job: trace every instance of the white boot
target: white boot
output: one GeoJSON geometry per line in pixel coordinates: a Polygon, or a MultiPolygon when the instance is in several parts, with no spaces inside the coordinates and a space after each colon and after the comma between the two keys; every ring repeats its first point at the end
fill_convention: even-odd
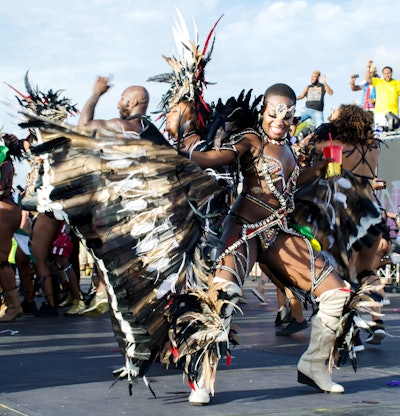
{"type": "Polygon", "coordinates": [[[206,388],[205,387],[203,376],[199,381],[194,383],[194,389],[192,389],[190,394],[188,398],[189,403],[193,404],[194,405],[205,405],[209,403],[210,401],[210,389],[206,388]]]}
{"type": "Polygon", "coordinates": [[[301,357],[298,363],[298,382],[312,386],[324,392],[337,393],[344,393],[344,387],[332,381],[330,372],[327,367],[326,362],[329,358],[335,337],[335,333],[342,313],[343,307],[350,293],[345,289],[335,289],[324,292],[317,300],[319,301],[319,311],[313,319],[309,347],[301,357]]]}

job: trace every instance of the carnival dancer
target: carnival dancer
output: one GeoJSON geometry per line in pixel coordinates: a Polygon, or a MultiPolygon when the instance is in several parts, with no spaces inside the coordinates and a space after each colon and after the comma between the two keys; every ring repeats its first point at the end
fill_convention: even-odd
{"type": "Polygon", "coordinates": [[[13,195],[13,188],[14,168],[13,159],[22,160],[22,150],[17,137],[11,134],[2,134],[0,140],[0,224],[0,284],[5,296],[6,311],[0,318],[0,322],[11,322],[23,313],[17,287],[15,272],[8,259],[12,244],[12,239],[14,234],[20,226],[21,220],[21,210],[14,200],[13,195]]]}
{"type": "Polygon", "coordinates": [[[192,147],[199,143],[201,139],[201,130],[198,122],[198,118],[196,113],[195,102],[187,99],[182,99],[165,114],[165,130],[168,134],[169,140],[176,146],[183,150],[188,151],[192,150],[192,147]]]}
{"type": "MultiPolygon", "coordinates": [[[[140,134],[149,124],[148,116],[146,115],[150,97],[147,89],[142,86],[132,85],[124,89],[118,103],[119,117],[112,118],[107,120],[99,119],[95,119],[95,111],[99,100],[111,87],[110,78],[101,76],[96,79],[91,95],[84,105],[77,125],[94,136],[100,131],[110,134],[111,132],[122,133],[127,132],[140,134]]],[[[96,267],[97,273],[99,277],[95,293],[86,309],[80,312],[80,314],[88,317],[98,317],[108,311],[108,301],[107,290],[103,275],[96,267]]]]}
{"type": "MultiPolygon", "coordinates": [[[[312,227],[325,250],[333,255],[343,278],[352,283],[375,285],[381,296],[385,297],[376,271],[375,260],[385,226],[380,213],[382,209],[376,191],[385,187],[385,181],[376,177],[381,143],[374,134],[373,125],[373,115],[356,105],[343,104],[332,113],[330,122],[323,125],[301,143],[300,156],[308,158],[307,165],[322,159],[324,148],[333,144],[342,146],[342,176],[324,180],[297,194],[297,204],[303,208],[298,210],[297,220],[308,217],[312,227]],[[309,206],[314,206],[314,214],[309,215],[309,206]],[[310,190],[315,185],[320,189],[310,190]],[[310,204],[312,198],[314,202],[310,204]]],[[[374,322],[371,333],[365,342],[373,344],[380,344],[385,335],[384,325],[380,315],[382,309],[378,307],[372,318],[374,322]]]]}
{"type": "MultiPolygon", "coordinates": [[[[350,294],[349,290],[322,253],[315,253],[308,239],[290,228],[288,223],[289,215],[294,209],[294,195],[298,181],[299,168],[288,142],[288,133],[295,111],[296,97],[294,91],[286,84],[275,84],[266,90],[261,111],[262,123],[259,130],[250,129],[237,135],[231,140],[232,148],[202,152],[192,151],[189,156],[203,168],[213,168],[230,164],[238,157],[243,175],[243,189],[224,222],[222,241],[215,267],[214,277],[208,289],[209,296],[229,300],[222,313],[224,320],[225,334],[229,332],[230,320],[235,304],[241,295],[243,283],[256,261],[268,265],[269,269],[297,294],[300,289],[317,297],[319,311],[313,320],[310,344],[298,363],[299,382],[311,385],[322,391],[343,393],[343,386],[333,382],[325,364],[330,355],[344,305],[350,294]]],[[[195,381],[189,401],[198,404],[208,403],[212,382],[209,369],[212,364],[203,362],[201,370],[196,366],[200,374],[195,381]]],[[[328,161],[322,161],[304,175],[303,181],[312,175],[320,175],[328,161]]]]}
{"type": "Polygon", "coordinates": [[[85,104],[83,108],[77,125],[89,131],[95,132],[100,129],[122,133],[131,131],[140,132],[144,127],[142,119],[146,117],[146,113],[149,102],[149,93],[143,86],[128,86],[122,93],[118,105],[120,117],[107,120],[95,119],[94,117],[95,109],[101,96],[105,94],[111,87],[110,79],[106,77],[97,77],[93,89],[92,94],[85,104]]]}
{"type": "Polygon", "coordinates": [[[64,313],[64,316],[73,317],[80,315],[85,310],[86,306],[80,291],[79,280],[71,262],[74,247],[79,241],[72,233],[72,231],[65,221],[59,221],[57,235],[52,244],[51,251],[51,255],[53,256],[55,265],[58,271],[67,285],[71,299],[72,307],[64,313]]]}
{"type": "MultiPolygon", "coordinates": [[[[32,177],[36,177],[34,189],[30,189],[33,195],[28,192],[26,196],[30,205],[29,209],[35,211],[39,211],[35,217],[32,225],[31,242],[32,254],[35,259],[34,265],[38,282],[44,293],[45,299],[40,308],[36,313],[37,317],[58,316],[58,300],[54,292],[51,271],[49,261],[49,257],[53,241],[56,239],[61,219],[55,218],[53,212],[49,210],[44,211],[37,207],[40,203],[37,197],[40,192],[43,185],[42,178],[42,173],[48,169],[48,161],[37,158],[40,163],[36,163],[32,165],[33,170],[32,177]]],[[[24,80],[26,94],[23,94],[13,87],[10,87],[18,93],[16,97],[19,102],[27,111],[42,117],[49,117],[57,121],[65,120],[68,116],[73,115],[78,113],[76,106],[71,103],[71,100],[60,96],[61,90],[57,91],[49,90],[45,92],[40,91],[38,87],[33,88],[30,83],[27,71],[24,80]]],[[[37,145],[41,143],[40,133],[38,129],[30,128],[30,138],[31,142],[37,145]]],[[[24,207],[24,198],[21,203],[24,207]]],[[[33,147],[31,149],[33,153],[33,147]]]]}
{"type": "MultiPolygon", "coordinates": [[[[190,153],[197,150],[202,151],[214,147],[223,148],[227,141],[216,143],[207,143],[206,137],[208,137],[213,125],[213,118],[218,118],[222,116],[218,109],[214,109],[207,114],[204,111],[203,118],[207,121],[206,126],[199,126],[195,100],[185,99],[180,101],[167,112],[165,120],[165,129],[168,134],[170,139],[177,147],[181,151],[190,153]]],[[[285,294],[285,288],[280,284],[278,280],[272,276],[270,271],[268,271],[271,278],[277,286],[278,300],[284,297],[282,309],[286,303],[290,303],[290,314],[288,311],[288,320],[284,322],[279,321],[279,327],[283,323],[289,324],[277,332],[277,335],[289,335],[300,331],[308,327],[308,322],[304,319],[302,302],[292,294],[288,299],[285,294]]],[[[225,167],[220,167],[217,169],[206,168],[206,173],[215,178],[226,185],[227,194],[226,201],[226,210],[234,202],[234,198],[237,194],[238,183],[234,180],[235,174],[231,172],[225,167]]],[[[249,126],[255,124],[257,116],[252,114],[252,110],[248,108],[252,91],[250,90],[246,95],[242,92],[237,99],[230,97],[228,105],[220,105],[220,110],[223,109],[226,114],[239,111],[247,113],[246,122],[249,126]],[[233,112],[233,103],[236,109],[233,112]]],[[[210,220],[207,227],[212,227],[215,234],[219,239],[220,229],[220,221],[213,224],[210,220]]],[[[258,104],[261,98],[256,96],[255,100],[256,106],[251,105],[254,109],[258,104]]],[[[260,265],[262,269],[268,270],[267,265],[260,265]]],[[[280,317],[281,309],[279,309],[277,317],[277,322],[280,317]]],[[[221,215],[223,206],[220,205],[221,215]]]]}

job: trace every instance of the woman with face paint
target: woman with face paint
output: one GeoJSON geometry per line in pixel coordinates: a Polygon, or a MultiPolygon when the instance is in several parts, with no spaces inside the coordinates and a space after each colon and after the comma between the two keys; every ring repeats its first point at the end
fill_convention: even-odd
{"type": "MultiPolygon", "coordinates": [[[[192,151],[189,156],[203,168],[215,168],[230,164],[239,159],[243,181],[243,188],[225,220],[212,283],[209,288],[209,293],[216,289],[219,297],[230,301],[222,313],[227,334],[234,305],[241,295],[243,283],[256,261],[266,265],[282,284],[299,293],[299,289],[316,297],[319,304],[319,311],[313,319],[310,345],[298,363],[298,381],[326,392],[343,393],[344,387],[333,382],[325,364],[329,357],[343,308],[350,292],[323,254],[314,250],[309,240],[291,228],[288,223],[289,215],[294,209],[294,194],[299,181],[299,168],[289,142],[289,130],[295,113],[296,95],[287,84],[275,84],[266,90],[261,111],[262,121],[258,129],[249,129],[231,137],[231,149],[212,150],[204,152],[192,151]]],[[[194,403],[208,403],[210,388],[207,377],[200,376],[188,400],[194,403]]],[[[313,175],[320,176],[328,161],[323,161],[314,166],[313,175]]]]}

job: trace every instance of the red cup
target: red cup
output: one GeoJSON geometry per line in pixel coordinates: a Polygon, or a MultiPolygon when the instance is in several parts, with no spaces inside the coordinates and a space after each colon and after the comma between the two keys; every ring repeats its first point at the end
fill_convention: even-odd
{"type": "Polygon", "coordinates": [[[342,151],[343,147],[339,145],[331,145],[323,148],[323,154],[325,159],[332,159],[332,162],[329,163],[327,167],[325,176],[326,178],[338,176],[341,174],[342,155],[342,151]]]}
{"type": "Polygon", "coordinates": [[[342,163],[342,151],[343,147],[339,145],[329,145],[331,146],[324,147],[323,150],[323,154],[325,159],[333,159],[334,164],[335,163],[342,163]]]}

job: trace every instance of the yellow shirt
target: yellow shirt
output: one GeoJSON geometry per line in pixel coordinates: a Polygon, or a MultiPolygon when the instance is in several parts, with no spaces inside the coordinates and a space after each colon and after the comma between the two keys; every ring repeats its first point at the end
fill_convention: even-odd
{"type": "Polygon", "coordinates": [[[374,111],[378,113],[387,113],[391,112],[398,116],[399,110],[398,102],[400,94],[400,81],[393,79],[389,81],[385,81],[384,79],[372,77],[372,84],[376,90],[376,98],[375,107],[374,111]]]}

